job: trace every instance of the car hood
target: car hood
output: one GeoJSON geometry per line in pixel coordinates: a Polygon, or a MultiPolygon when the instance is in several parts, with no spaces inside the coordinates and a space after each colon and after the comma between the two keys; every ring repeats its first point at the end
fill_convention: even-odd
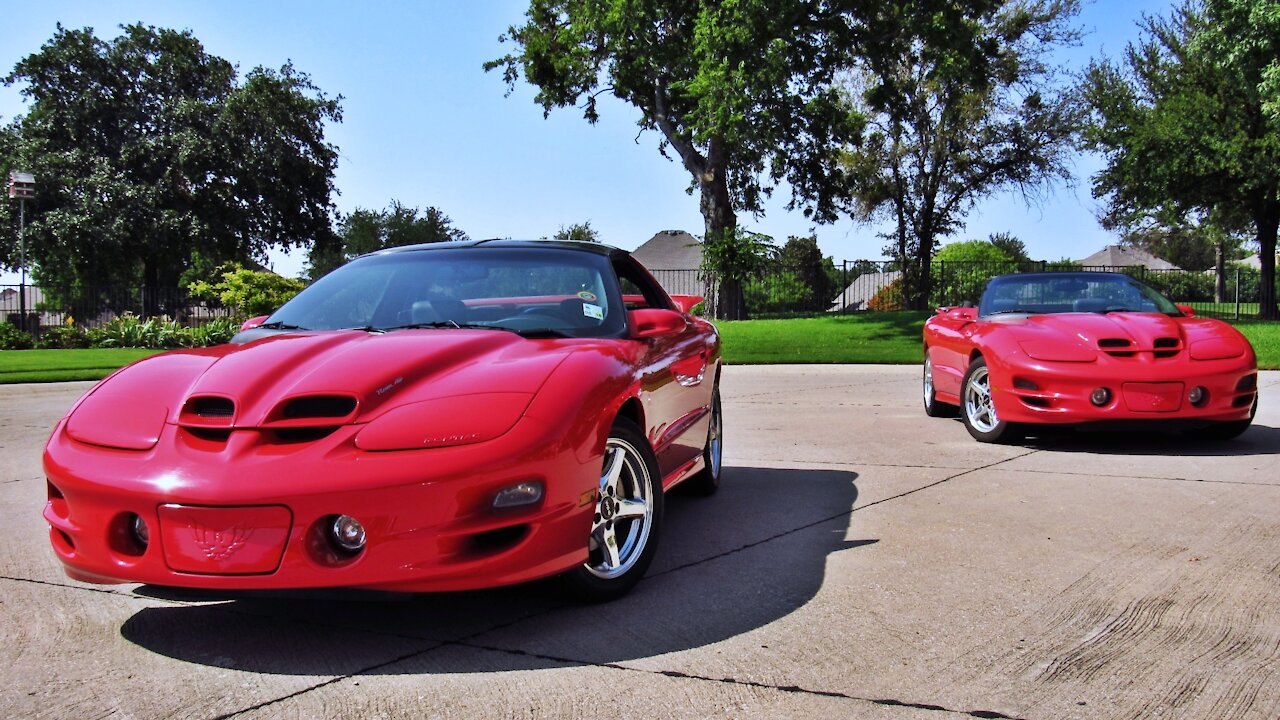
{"type": "Polygon", "coordinates": [[[376,333],[345,331],[273,335],[244,344],[166,353],[137,362],[100,383],[71,413],[72,423],[81,412],[100,418],[113,411],[117,417],[163,413],[168,423],[229,427],[255,427],[283,422],[301,424],[308,416],[334,423],[367,422],[398,406],[433,399],[483,393],[535,393],[558,364],[574,350],[574,341],[528,339],[502,331],[454,329],[426,329],[376,333]]]}
{"type": "Polygon", "coordinates": [[[1100,351],[1117,357],[1128,357],[1134,353],[1155,352],[1158,357],[1174,357],[1188,351],[1193,359],[1219,359],[1252,354],[1248,340],[1228,324],[1212,319],[1173,317],[1157,313],[1114,312],[1105,314],[1091,313],[1069,313],[1027,316],[1023,319],[999,321],[994,327],[1011,334],[1025,353],[1039,360],[1084,361],[1093,360],[1100,351]]]}

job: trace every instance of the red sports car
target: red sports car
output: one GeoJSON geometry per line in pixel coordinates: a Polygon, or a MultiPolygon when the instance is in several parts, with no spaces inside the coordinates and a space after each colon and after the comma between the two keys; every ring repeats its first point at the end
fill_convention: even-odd
{"type": "Polygon", "coordinates": [[[605,599],[624,593],[642,577],[658,546],[665,491],[682,482],[708,494],[718,487],[721,472],[720,341],[713,325],[687,313],[700,298],[670,297],[627,252],[592,243],[492,240],[413,246],[363,256],[326,276],[225,346],[165,353],[128,366],[93,387],[57,425],[44,452],[51,544],[70,577],[93,583],[139,582],[161,586],[229,590],[344,587],[417,592],[492,587],[560,574],[586,598],[605,599]]]}
{"type": "Polygon", "coordinates": [[[1228,323],[1196,317],[1189,307],[1177,306],[1151,288],[1124,274],[1089,272],[1050,272],[1007,275],[991,279],[977,307],[940,308],[924,327],[923,401],[926,413],[933,417],[954,415],[958,408],[968,432],[980,442],[1009,442],[1020,438],[1030,424],[1113,424],[1143,427],[1159,423],[1198,429],[1201,435],[1221,439],[1235,438],[1248,428],[1257,409],[1257,374],[1255,354],[1248,340],[1228,323]]]}

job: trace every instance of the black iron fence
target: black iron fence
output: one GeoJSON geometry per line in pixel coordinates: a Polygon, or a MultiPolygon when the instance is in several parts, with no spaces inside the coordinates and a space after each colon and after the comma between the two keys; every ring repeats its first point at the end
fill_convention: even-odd
{"type": "MultiPolygon", "coordinates": [[[[1068,262],[996,263],[968,262],[935,262],[931,268],[930,307],[958,305],[966,301],[976,302],[990,278],[1007,273],[1078,270],[1120,272],[1135,276],[1175,302],[1192,306],[1198,314],[1231,319],[1256,317],[1260,298],[1260,272],[1257,268],[1231,267],[1225,270],[1220,287],[1215,271],[1159,270],[1142,267],[1082,266],[1068,262]]],[[[844,261],[824,271],[801,272],[778,269],[747,281],[742,287],[748,316],[758,318],[849,312],[901,310],[909,307],[907,281],[896,261],[844,261]]],[[[659,270],[652,271],[656,279],[672,294],[690,294],[706,296],[709,316],[719,287],[714,275],[694,270],[659,270]]]]}
{"type": "Polygon", "coordinates": [[[127,313],[142,317],[167,317],[187,326],[203,325],[211,320],[235,315],[234,309],[208,303],[190,296],[186,290],[176,289],[100,287],[88,287],[65,289],[28,285],[0,285],[0,320],[37,335],[50,327],[72,325],[87,328],[100,327],[111,320],[127,313]]]}
{"type": "MultiPolygon", "coordinates": [[[[1256,317],[1260,298],[1260,270],[1236,266],[1226,270],[1220,287],[1214,271],[1156,270],[1139,267],[1084,267],[1069,263],[988,263],[936,262],[931,269],[930,306],[956,305],[977,300],[990,277],[1013,272],[1068,270],[1100,270],[1130,273],[1176,302],[1192,306],[1198,314],[1231,319],[1256,317]]],[[[197,299],[182,289],[97,287],[65,289],[27,285],[0,285],[0,320],[38,336],[47,328],[70,325],[93,329],[127,313],[146,318],[165,316],[185,326],[200,326],[214,319],[236,316],[236,310],[197,299]]],[[[804,272],[777,269],[743,283],[744,300],[749,317],[757,318],[902,309],[908,307],[906,281],[899,265],[893,261],[844,261],[838,266],[804,272]]],[[[711,315],[720,289],[714,275],[690,269],[656,269],[651,272],[670,294],[703,295],[707,315],[711,315]]]]}

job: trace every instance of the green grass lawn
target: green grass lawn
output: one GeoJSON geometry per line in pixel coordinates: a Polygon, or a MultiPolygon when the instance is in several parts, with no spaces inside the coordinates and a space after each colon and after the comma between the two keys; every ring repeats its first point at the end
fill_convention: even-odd
{"type": "MultiPolygon", "coordinates": [[[[869,313],[776,320],[727,321],[716,323],[722,334],[725,361],[731,364],[831,363],[876,363],[903,364],[918,363],[921,359],[921,333],[924,321],[930,313],[906,312],[869,313]]],[[[1280,323],[1245,320],[1235,324],[1254,346],[1260,369],[1280,370],[1280,323]]]]}
{"type": "MultiPolygon", "coordinates": [[[[760,320],[717,323],[723,338],[725,361],[731,364],[838,363],[869,363],[908,364],[921,362],[921,330],[928,313],[910,312],[887,312],[772,320],[760,320]]],[[[44,350],[0,351],[0,383],[47,382],[100,379],[119,367],[160,351],[140,349],[91,349],[87,350],[44,350]]],[[[1280,322],[1241,321],[1235,325],[1250,339],[1256,351],[1260,369],[1280,370],[1280,322]]]]}
{"type": "Polygon", "coordinates": [[[122,366],[161,351],[144,349],[79,349],[75,350],[14,350],[0,351],[0,384],[39,382],[53,382],[100,379],[122,366]]]}
{"type": "Polygon", "coordinates": [[[911,312],[869,312],[847,315],[771,320],[725,321],[716,323],[721,332],[725,359],[730,364],[832,363],[879,363],[900,364],[919,363],[922,357],[921,335],[924,321],[931,313],[911,312]]]}

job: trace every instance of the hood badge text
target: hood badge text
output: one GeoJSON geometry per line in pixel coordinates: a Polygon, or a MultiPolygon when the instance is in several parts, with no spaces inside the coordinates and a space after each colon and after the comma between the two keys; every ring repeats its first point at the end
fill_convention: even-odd
{"type": "Polygon", "coordinates": [[[404,378],[402,376],[396,378],[391,382],[375,391],[377,395],[381,396],[390,391],[403,382],[404,378]]]}

